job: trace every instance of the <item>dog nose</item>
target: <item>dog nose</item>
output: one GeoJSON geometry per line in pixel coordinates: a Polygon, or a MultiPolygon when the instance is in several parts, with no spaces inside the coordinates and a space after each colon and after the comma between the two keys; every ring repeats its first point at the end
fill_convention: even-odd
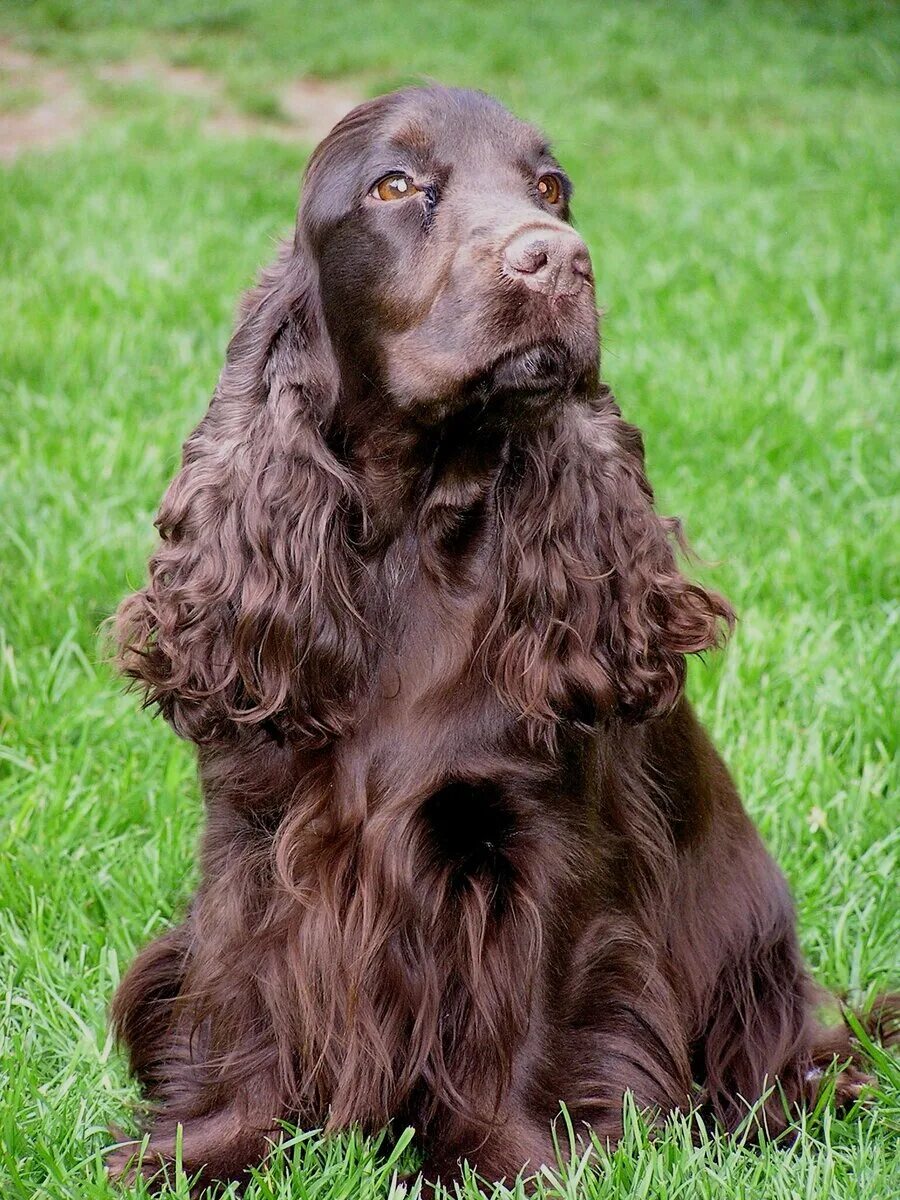
{"type": "Polygon", "coordinates": [[[542,228],[525,231],[509,240],[503,252],[503,266],[506,274],[520,281],[533,290],[550,296],[575,295],[591,277],[591,260],[586,245],[578,235],[569,230],[550,230],[542,228]]]}

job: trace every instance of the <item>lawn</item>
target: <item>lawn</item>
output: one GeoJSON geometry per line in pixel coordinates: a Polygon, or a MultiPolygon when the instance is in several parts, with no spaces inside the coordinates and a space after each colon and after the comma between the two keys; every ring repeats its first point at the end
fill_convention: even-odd
{"type": "MultiPolygon", "coordinates": [[[[360,97],[425,76],[488,89],[547,130],[576,183],[575,217],[594,254],[604,322],[604,369],[628,417],[643,426],[661,510],[682,514],[710,579],[734,600],[741,622],[726,654],[691,669],[690,690],[797,896],[804,945],[816,977],[863,1000],[898,976],[897,624],[896,483],[890,444],[898,390],[898,10],[889,3],[551,3],[371,2],[37,0],[0,11],[0,131],[15,129],[43,98],[58,124],[0,165],[0,1198],[111,1198],[101,1161],[110,1123],[127,1123],[137,1093],[106,1031],[105,1006],[134,951],[175,918],[190,891],[201,811],[190,749],[126,695],[103,660],[97,628],[143,574],[156,504],[215,382],[237,297],[290,227],[309,139],[292,125],[283,89],[300,76],[316,76],[360,97]]],[[[573,1168],[544,1183],[546,1198],[885,1198],[899,1194],[900,1071],[885,1054],[877,1056],[879,1087],[868,1112],[812,1114],[793,1148],[752,1150],[709,1134],[694,1145],[686,1120],[652,1138],[635,1115],[622,1148],[595,1168],[573,1168]]],[[[302,1135],[248,1189],[250,1200],[352,1200],[401,1195],[392,1160],[369,1143],[302,1135]]],[[[187,1196],[186,1180],[173,1178],[170,1196],[187,1196]]]]}

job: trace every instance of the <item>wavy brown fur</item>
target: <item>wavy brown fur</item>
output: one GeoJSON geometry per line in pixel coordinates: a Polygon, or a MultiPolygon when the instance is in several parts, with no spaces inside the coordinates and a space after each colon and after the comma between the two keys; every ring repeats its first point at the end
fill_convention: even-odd
{"type": "MultiPolygon", "coordinates": [[[[245,302],[210,409],[185,446],[183,466],[163,500],[149,582],[120,609],[121,665],[181,734],[197,743],[207,814],[200,887],[184,922],[139,954],[114,999],[114,1024],[154,1105],[145,1174],[172,1159],[181,1122],[185,1168],[207,1180],[238,1177],[264,1154],[281,1121],[375,1130],[392,1120],[417,1126],[429,1176],[456,1177],[464,1156],[492,1179],[553,1159],[549,1125],[562,1099],[576,1121],[615,1139],[625,1091],[661,1113],[700,1104],[731,1130],[777,1079],[784,1094],[764,1101],[761,1120],[776,1133],[816,1094],[821,1070],[836,1056],[849,1064],[836,1082],[840,1103],[857,1094],[861,1055],[846,1032],[818,1025],[786,886],[746,816],[727,772],[682,696],[686,656],[716,646],[732,618],[728,603],[681,574],[678,524],[655,513],[640,437],[597,379],[596,316],[585,248],[567,223],[567,200],[545,203],[533,179],[560,170],[537,134],[480,94],[425,89],[379,99],[353,112],[320,147],[310,165],[296,236],[245,302]],[[396,170],[399,157],[420,190],[387,204],[371,193],[372,172],[396,170]]],[[[113,1158],[114,1171],[127,1170],[128,1148],[113,1158]]]]}

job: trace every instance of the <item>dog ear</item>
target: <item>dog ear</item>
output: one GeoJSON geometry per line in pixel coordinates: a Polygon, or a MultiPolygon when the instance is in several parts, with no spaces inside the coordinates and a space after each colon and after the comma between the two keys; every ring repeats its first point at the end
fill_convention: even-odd
{"type": "Polygon", "coordinates": [[[148,585],[124,601],[117,616],[118,658],[125,673],[144,687],[147,704],[155,703],[181,734],[198,742],[226,736],[238,726],[264,723],[317,744],[343,728],[363,651],[355,602],[355,561],[345,527],[359,499],[351,476],[329,447],[324,433],[338,396],[338,375],[320,313],[315,269],[301,244],[286,250],[246,297],[208,413],[185,443],[181,470],[165,494],[156,522],[162,542],[151,560],[148,585]]]}
{"type": "Polygon", "coordinates": [[[589,406],[569,413],[517,450],[500,497],[500,598],[485,644],[499,693],[545,730],[561,715],[590,720],[613,711],[635,720],[669,711],[681,696],[686,672],[685,655],[718,646],[735,618],[725,599],[684,578],[676,560],[676,548],[686,549],[678,521],[657,515],[645,470],[640,432],[623,421],[609,393],[604,391],[589,406]]]}

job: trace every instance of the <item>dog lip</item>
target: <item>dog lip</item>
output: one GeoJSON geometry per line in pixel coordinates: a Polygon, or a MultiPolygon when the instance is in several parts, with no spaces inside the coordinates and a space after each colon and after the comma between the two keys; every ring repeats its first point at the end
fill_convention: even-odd
{"type": "Polygon", "coordinates": [[[514,421],[529,414],[544,413],[589,390],[595,377],[596,367],[578,347],[558,337],[531,342],[507,349],[470,380],[465,390],[466,395],[477,402],[482,411],[492,410],[499,416],[514,421]]]}
{"type": "Polygon", "coordinates": [[[570,353],[569,349],[560,338],[546,338],[533,341],[508,349],[497,356],[488,366],[488,370],[495,371],[508,365],[521,364],[535,368],[548,364],[551,360],[558,361],[565,355],[570,353]]]}
{"type": "Polygon", "coordinates": [[[492,361],[481,375],[496,388],[504,390],[525,390],[532,391],[551,388],[562,379],[578,372],[580,358],[575,349],[559,339],[551,338],[534,342],[508,350],[492,361]]]}

